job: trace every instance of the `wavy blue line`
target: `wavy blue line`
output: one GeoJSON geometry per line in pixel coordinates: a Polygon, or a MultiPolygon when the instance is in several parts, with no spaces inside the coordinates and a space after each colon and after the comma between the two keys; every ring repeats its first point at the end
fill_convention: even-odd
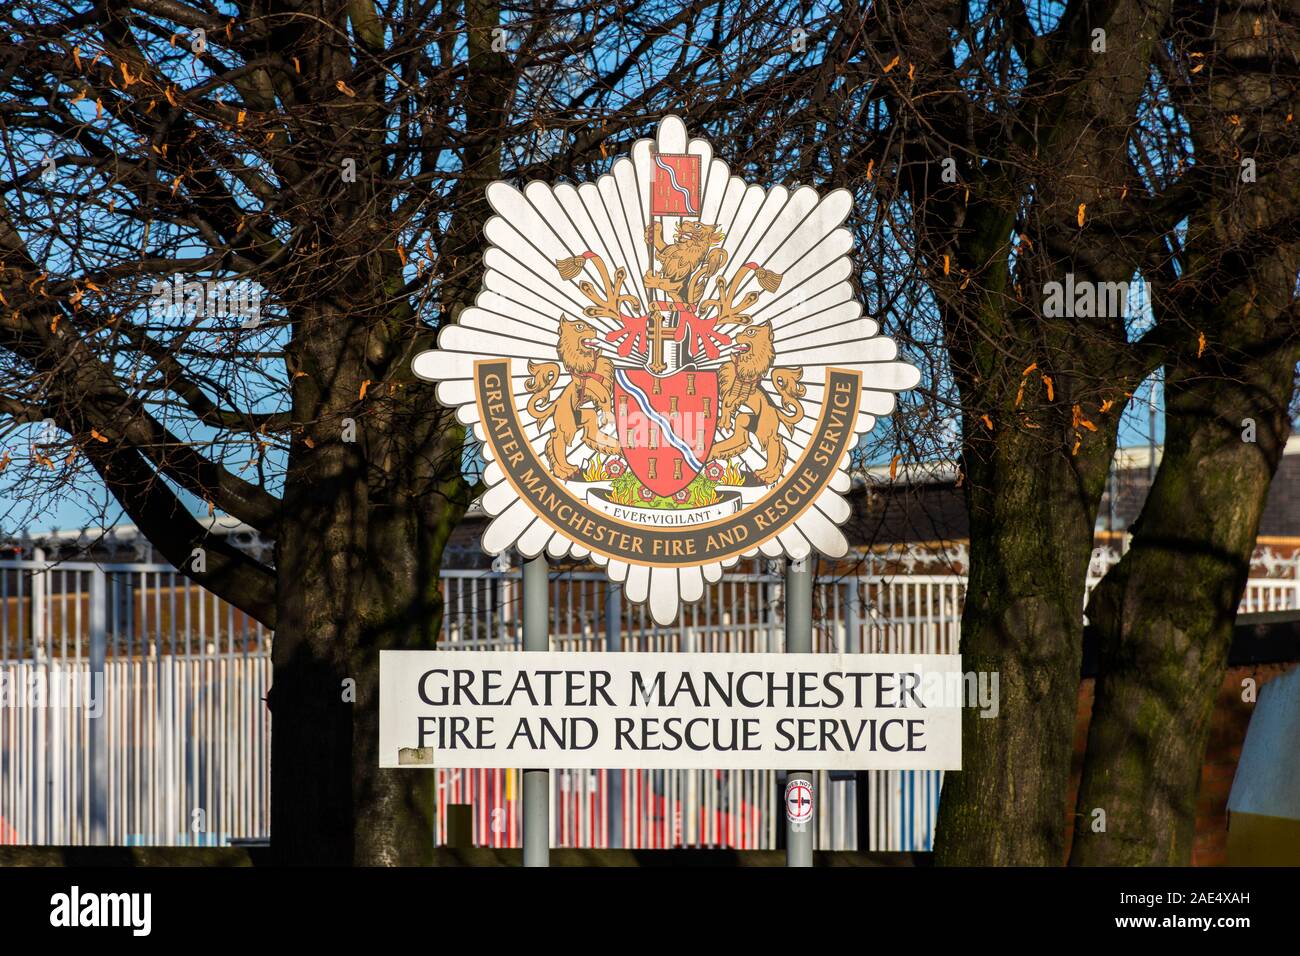
{"type": "Polygon", "coordinates": [[[690,200],[690,191],[679,183],[677,179],[676,170],[670,165],[665,163],[661,157],[656,154],[655,159],[658,166],[667,172],[670,178],[670,183],[673,189],[677,191],[683,196],[684,202],[687,212],[694,215],[698,214],[698,210],[692,207],[690,200]]]}
{"type": "Polygon", "coordinates": [[[673,430],[669,421],[653,408],[644,392],[630,381],[624,369],[616,369],[616,378],[637,401],[642,410],[658,425],[672,446],[678,450],[692,467],[698,472],[704,466],[695,456],[690,448],[673,430]]]}

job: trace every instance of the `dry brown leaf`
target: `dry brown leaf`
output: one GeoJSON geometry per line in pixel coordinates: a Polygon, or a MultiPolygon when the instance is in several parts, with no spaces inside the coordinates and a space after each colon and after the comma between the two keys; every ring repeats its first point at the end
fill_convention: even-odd
{"type": "Polygon", "coordinates": [[[1097,430],[1096,426],[1084,416],[1081,405],[1076,404],[1072,406],[1073,424],[1074,429],[1082,427],[1094,432],[1097,430]]]}

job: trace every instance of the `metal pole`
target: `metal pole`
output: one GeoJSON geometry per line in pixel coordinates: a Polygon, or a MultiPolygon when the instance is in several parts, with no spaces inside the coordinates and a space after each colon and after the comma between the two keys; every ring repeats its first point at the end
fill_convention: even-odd
{"type": "MultiPolygon", "coordinates": [[[[785,607],[786,653],[811,653],[812,571],[809,559],[788,562],[786,570],[785,607]]],[[[813,830],[816,820],[815,804],[810,808],[810,817],[798,824],[791,819],[792,812],[800,808],[804,800],[815,801],[815,794],[812,772],[805,770],[791,770],[787,773],[786,838],[787,867],[811,867],[813,863],[813,830]],[[796,802],[796,807],[791,806],[792,799],[796,802]]]]}
{"type": "MultiPolygon", "coordinates": [[[[624,771],[620,769],[611,769],[606,771],[607,791],[608,847],[613,848],[623,848],[623,791],[624,771]]],[[[611,581],[607,585],[605,596],[606,634],[606,652],[618,652],[622,650],[621,624],[622,618],[622,585],[611,581]]]]}
{"type": "Polygon", "coordinates": [[[1150,492],[1150,487],[1154,482],[1157,468],[1156,463],[1157,435],[1157,381],[1153,378],[1150,390],[1149,403],[1149,452],[1148,475],[1148,495],[1150,492]]]}
{"type": "MultiPolygon", "coordinates": [[[[862,611],[859,588],[866,580],[854,574],[847,578],[848,592],[846,607],[846,621],[847,639],[843,651],[849,653],[859,653],[867,650],[860,636],[862,611]]],[[[856,846],[859,851],[869,850],[868,832],[869,810],[869,771],[860,770],[856,772],[854,787],[855,803],[855,828],[856,846]]]]}
{"type": "MultiPolygon", "coordinates": [[[[525,867],[549,867],[549,828],[550,775],[547,769],[524,769],[523,774],[523,858],[525,867]]],[[[523,570],[523,650],[528,651],[549,651],[548,616],[548,562],[544,553],[524,562],[523,570]]]]}
{"type": "Polygon", "coordinates": [[[1109,488],[1108,503],[1108,530],[1111,534],[1111,542],[1114,543],[1114,536],[1117,529],[1118,503],[1118,472],[1121,459],[1117,456],[1112,461],[1108,479],[1109,488]]]}
{"type": "Polygon", "coordinates": [[[106,665],[107,651],[107,581],[105,571],[96,565],[90,572],[89,620],[90,668],[89,678],[92,692],[98,692],[99,717],[89,720],[90,769],[89,794],[90,845],[106,845],[108,841],[108,730],[106,665]]]}

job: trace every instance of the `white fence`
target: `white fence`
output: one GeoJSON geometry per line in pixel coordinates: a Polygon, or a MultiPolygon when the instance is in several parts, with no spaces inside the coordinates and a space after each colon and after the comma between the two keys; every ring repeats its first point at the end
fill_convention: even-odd
{"type": "Polygon", "coordinates": [[[270,684],[269,631],[165,565],[64,563],[51,567],[39,560],[0,562],[0,843],[71,844],[216,844],[269,832],[269,715],[263,703],[270,684]]]}
{"type": "MultiPolygon", "coordinates": [[[[217,844],[269,836],[270,718],[263,702],[271,683],[270,632],[164,564],[47,563],[36,560],[0,561],[0,843],[217,844]]],[[[558,771],[553,774],[551,834],[554,846],[772,848],[781,816],[776,772],[718,771],[558,771]]],[[[560,650],[780,651],[783,640],[782,577],[759,568],[727,575],[670,627],[658,627],[597,572],[556,572],[551,579],[552,643],[560,650]]],[[[955,653],[965,578],[958,575],[818,577],[814,600],[815,651],[955,653]]],[[[820,849],[929,850],[942,775],[936,772],[872,772],[861,776],[820,774],[821,804],[814,841],[820,849]]],[[[443,646],[471,651],[511,648],[520,644],[519,571],[446,570],[443,646]]],[[[479,845],[520,846],[518,772],[439,769],[437,839],[444,840],[447,804],[472,805],[474,841],[479,845]]],[[[1300,607],[1300,573],[1290,557],[1267,568],[1273,577],[1252,577],[1241,610],[1258,611],[1300,607]]],[[[1101,554],[1093,573],[1100,575],[1109,557],[1101,554]]]]}

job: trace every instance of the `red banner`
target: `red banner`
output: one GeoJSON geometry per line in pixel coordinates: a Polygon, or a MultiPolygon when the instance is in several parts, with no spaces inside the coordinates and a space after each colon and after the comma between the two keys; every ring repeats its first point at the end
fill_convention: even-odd
{"type": "Polygon", "coordinates": [[[699,216],[700,210],[701,160],[698,154],[672,154],[652,153],[653,176],[650,200],[650,216],[699,216]]]}

